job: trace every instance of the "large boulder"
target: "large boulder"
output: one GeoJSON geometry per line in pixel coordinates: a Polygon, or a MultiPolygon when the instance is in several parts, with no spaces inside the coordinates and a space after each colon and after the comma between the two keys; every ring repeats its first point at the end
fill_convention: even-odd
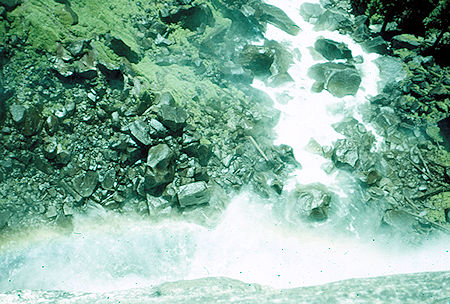
{"type": "Polygon", "coordinates": [[[320,4],[314,3],[303,3],[300,7],[300,14],[304,19],[306,21],[311,23],[315,23],[320,15],[322,14],[324,10],[321,6],[320,4]]]}
{"type": "Polygon", "coordinates": [[[295,189],[294,193],[294,197],[295,203],[294,209],[299,216],[303,216],[315,221],[325,221],[328,217],[328,211],[331,201],[333,195],[323,184],[315,183],[304,186],[299,186],[295,189]]]}
{"type": "Polygon", "coordinates": [[[351,20],[347,16],[340,12],[328,9],[319,16],[315,24],[314,29],[317,31],[327,30],[332,31],[337,30],[341,30],[352,31],[352,24],[351,20]]]}
{"type": "Polygon", "coordinates": [[[337,59],[352,59],[352,54],[345,43],[341,43],[328,39],[320,38],[316,40],[316,41],[314,46],[315,50],[321,54],[325,58],[330,61],[337,59]]]}
{"type": "Polygon", "coordinates": [[[172,160],[174,155],[171,149],[165,144],[158,144],[158,145],[151,147],[148,152],[147,163],[148,166],[153,169],[158,169],[165,170],[169,165],[172,160]]]}
{"type": "Polygon", "coordinates": [[[150,129],[149,125],[145,122],[141,120],[138,120],[133,122],[128,126],[130,133],[133,139],[138,143],[147,146],[151,144],[152,143],[152,139],[150,135],[150,129]]]}
{"type": "Polygon", "coordinates": [[[392,47],[397,49],[404,48],[411,50],[419,49],[423,42],[423,38],[420,39],[413,35],[409,34],[402,34],[393,37],[391,43],[392,43],[392,47]]]}
{"type": "Polygon", "coordinates": [[[177,194],[179,203],[181,207],[185,207],[189,206],[205,204],[209,202],[211,194],[209,189],[207,185],[204,181],[196,182],[180,186],[177,194]]]}
{"type": "Polygon", "coordinates": [[[308,76],[315,80],[333,95],[340,98],[349,95],[355,95],[359,88],[361,82],[361,78],[355,66],[341,63],[320,63],[322,64],[317,64],[311,67],[308,72],[308,76]]]}
{"type": "Polygon", "coordinates": [[[182,130],[186,126],[187,114],[185,110],[177,106],[172,106],[167,104],[163,104],[159,106],[157,112],[158,120],[166,127],[170,130],[174,132],[178,132],[182,130]]]}
{"type": "Polygon", "coordinates": [[[258,6],[257,12],[262,15],[260,15],[260,21],[267,22],[273,25],[291,35],[297,35],[300,29],[296,23],[290,19],[283,10],[275,6],[263,3],[258,6]]]}
{"type": "Polygon", "coordinates": [[[381,36],[377,36],[373,38],[372,38],[361,43],[361,45],[364,51],[370,53],[375,53],[379,54],[384,55],[388,53],[388,44],[381,36]]]}
{"type": "Polygon", "coordinates": [[[334,145],[333,156],[333,160],[337,166],[350,166],[353,170],[356,166],[359,159],[359,152],[358,145],[353,141],[345,139],[338,139],[334,145]]]}

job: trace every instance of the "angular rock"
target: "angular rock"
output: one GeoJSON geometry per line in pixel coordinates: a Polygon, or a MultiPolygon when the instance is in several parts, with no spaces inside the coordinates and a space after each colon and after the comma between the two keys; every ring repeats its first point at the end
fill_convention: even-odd
{"type": "Polygon", "coordinates": [[[339,12],[327,9],[324,13],[319,16],[315,25],[314,28],[316,31],[327,30],[331,31],[338,30],[352,30],[352,23],[347,16],[339,12]]]}
{"type": "Polygon", "coordinates": [[[161,194],[161,193],[157,191],[162,191],[161,186],[168,184],[173,181],[174,175],[174,171],[172,167],[168,167],[168,168],[164,170],[147,168],[144,178],[145,178],[144,183],[144,187],[145,191],[148,191],[155,195],[155,191],[159,193],[157,194],[161,194]]]}
{"type": "Polygon", "coordinates": [[[72,56],[77,57],[81,56],[83,53],[85,45],[87,44],[85,40],[75,40],[77,41],[73,41],[67,48],[67,49],[71,54],[72,56]]]}
{"type": "Polygon", "coordinates": [[[13,120],[16,124],[18,129],[26,136],[30,136],[38,134],[40,132],[43,125],[43,122],[41,118],[40,112],[34,107],[26,108],[20,105],[13,104],[10,108],[10,112],[13,120]]]}
{"type": "Polygon", "coordinates": [[[316,40],[316,41],[314,46],[315,50],[321,54],[325,58],[330,61],[337,59],[352,59],[352,52],[348,49],[347,45],[343,43],[339,43],[329,39],[320,38],[316,40]]]}
{"type": "Polygon", "coordinates": [[[146,146],[150,145],[152,142],[152,140],[150,136],[150,129],[148,125],[148,124],[143,121],[139,120],[133,122],[129,125],[129,129],[133,139],[138,143],[142,144],[146,146]]]}
{"type": "Polygon", "coordinates": [[[400,35],[394,36],[391,41],[392,45],[392,47],[397,49],[404,48],[408,49],[409,50],[414,50],[420,48],[423,42],[423,38],[421,39],[416,37],[416,36],[409,34],[402,34],[400,35]]]}
{"type": "Polygon", "coordinates": [[[361,45],[364,51],[370,53],[375,53],[379,54],[384,55],[388,53],[388,44],[381,36],[377,36],[373,38],[365,41],[361,44],[361,45]]]}
{"type": "Polygon", "coordinates": [[[348,165],[353,168],[355,168],[356,164],[359,159],[358,147],[356,143],[352,141],[345,139],[338,139],[334,146],[333,156],[333,160],[336,165],[341,164],[348,165]]]}
{"type": "Polygon", "coordinates": [[[118,56],[122,56],[132,63],[136,64],[139,62],[140,58],[138,54],[134,51],[123,41],[119,38],[115,37],[111,37],[110,41],[109,46],[118,56]]]}
{"type": "Polygon", "coordinates": [[[308,72],[308,76],[316,80],[316,81],[324,83],[324,87],[333,95],[340,98],[349,95],[354,95],[358,90],[361,82],[361,78],[355,66],[341,63],[324,63],[320,64],[317,64],[311,67],[308,72]]]}
{"type": "Polygon", "coordinates": [[[299,215],[308,217],[310,219],[316,221],[325,221],[328,217],[328,211],[331,201],[333,195],[323,184],[315,183],[304,186],[299,186],[295,189],[294,193],[295,205],[295,209],[299,215]]]}
{"type": "Polygon", "coordinates": [[[352,37],[356,42],[360,43],[369,39],[370,37],[370,33],[369,29],[367,25],[368,21],[368,17],[364,15],[360,15],[355,17],[355,30],[351,33],[352,37]]]}
{"type": "Polygon", "coordinates": [[[1,212],[0,210],[0,230],[7,226],[8,222],[9,219],[11,214],[10,212],[6,210],[2,210],[1,212]]]}
{"type": "Polygon", "coordinates": [[[270,69],[274,61],[275,55],[275,51],[272,49],[265,46],[246,45],[243,49],[239,56],[239,63],[245,68],[252,71],[256,76],[267,76],[271,75],[270,69]]]}
{"type": "Polygon", "coordinates": [[[150,131],[150,136],[156,138],[163,138],[167,136],[169,132],[164,126],[162,123],[155,119],[151,119],[148,124],[150,128],[149,133],[150,131]]]}
{"type": "Polygon", "coordinates": [[[175,133],[182,130],[186,126],[187,114],[185,110],[179,107],[164,104],[159,107],[157,112],[158,120],[166,127],[175,133]]]}
{"type": "Polygon", "coordinates": [[[15,104],[12,104],[10,107],[10,112],[12,120],[17,124],[22,123],[24,119],[25,115],[26,109],[24,106],[15,104]]]}
{"type": "Polygon", "coordinates": [[[263,3],[258,7],[261,13],[260,20],[269,23],[291,35],[297,35],[300,29],[286,14],[283,10],[275,6],[263,3]]]}
{"type": "Polygon", "coordinates": [[[83,175],[73,178],[73,186],[75,191],[83,197],[86,198],[91,196],[95,189],[97,185],[99,180],[99,176],[97,172],[89,170],[90,171],[86,171],[83,175]]]}
{"type": "Polygon", "coordinates": [[[178,201],[181,207],[185,207],[189,206],[205,204],[209,202],[211,195],[210,191],[206,183],[202,181],[180,186],[177,196],[178,196],[178,201]]]}
{"type": "Polygon", "coordinates": [[[148,152],[147,163],[148,166],[153,169],[159,169],[166,170],[172,160],[174,155],[171,149],[165,144],[158,144],[158,145],[151,147],[148,152]]]}
{"type": "Polygon", "coordinates": [[[300,7],[300,14],[304,19],[305,21],[313,23],[316,22],[318,17],[322,14],[324,10],[321,6],[320,4],[314,3],[303,3],[300,7]]]}

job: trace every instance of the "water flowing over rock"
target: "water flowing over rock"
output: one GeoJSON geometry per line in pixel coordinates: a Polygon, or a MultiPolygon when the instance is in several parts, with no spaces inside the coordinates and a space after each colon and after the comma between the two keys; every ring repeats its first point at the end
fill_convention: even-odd
{"type": "Polygon", "coordinates": [[[380,34],[377,16],[353,15],[355,1],[336,1],[215,0],[113,1],[66,0],[0,1],[0,302],[115,302],[250,302],[316,303],[339,301],[424,303],[448,300],[448,272],[361,279],[388,274],[449,269],[448,234],[450,227],[450,161],[449,153],[450,69],[428,53],[434,33],[424,38],[404,34],[403,28],[392,23],[380,34]]]}
{"type": "Polygon", "coordinates": [[[302,186],[298,186],[293,194],[296,206],[294,208],[296,209],[300,216],[305,216],[314,221],[325,221],[328,217],[328,209],[329,209],[332,197],[332,193],[327,189],[327,187],[321,184],[312,184],[310,185],[302,186]]]}
{"type": "Polygon", "coordinates": [[[347,95],[354,95],[358,90],[361,82],[361,78],[355,66],[341,63],[320,63],[311,67],[308,72],[308,75],[319,83],[323,84],[324,88],[330,92],[333,95],[337,97],[343,97],[347,95]]]}

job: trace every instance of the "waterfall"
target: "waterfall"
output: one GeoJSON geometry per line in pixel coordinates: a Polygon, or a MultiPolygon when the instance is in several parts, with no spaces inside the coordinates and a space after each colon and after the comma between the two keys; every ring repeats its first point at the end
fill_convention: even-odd
{"type": "Polygon", "coordinates": [[[372,150],[375,154],[383,143],[383,138],[364,118],[363,111],[369,97],[377,95],[383,79],[375,62],[381,55],[365,53],[351,38],[336,31],[315,31],[312,24],[305,22],[298,12],[303,1],[270,1],[266,2],[279,7],[300,27],[299,35],[292,36],[272,25],[267,26],[265,38],[282,44],[294,57],[288,72],[293,80],[275,87],[257,78],[251,86],[267,93],[275,101],[275,108],[281,112],[280,120],[275,128],[276,144],[285,144],[293,147],[295,157],[301,165],[286,182],[283,193],[277,198],[263,199],[246,188],[235,195],[215,225],[207,226],[177,218],[153,222],[138,216],[91,213],[86,216],[75,215],[73,232],[66,234],[45,229],[26,231],[5,240],[0,256],[0,292],[5,293],[17,290],[56,290],[79,293],[98,293],[156,286],[168,282],[221,277],[283,289],[317,285],[353,278],[364,278],[387,275],[450,270],[449,237],[441,236],[424,241],[420,246],[408,247],[395,238],[377,234],[381,215],[376,206],[364,205],[353,175],[337,169],[327,173],[324,169],[330,161],[311,150],[311,139],[323,147],[330,146],[343,137],[332,125],[352,116],[376,138],[372,150]],[[311,91],[315,81],[306,74],[314,64],[328,62],[314,51],[314,44],[320,37],[347,45],[351,52],[362,81],[356,94],[337,98],[326,90],[316,93],[311,91]],[[334,194],[327,221],[302,221],[293,202],[292,195],[298,185],[320,184],[334,194]]]}

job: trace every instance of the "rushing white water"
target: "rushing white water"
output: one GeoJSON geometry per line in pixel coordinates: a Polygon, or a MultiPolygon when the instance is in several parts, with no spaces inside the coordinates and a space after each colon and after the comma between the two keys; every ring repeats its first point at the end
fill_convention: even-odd
{"type": "MultiPolygon", "coordinates": [[[[286,212],[286,202],[262,201],[248,192],[235,196],[216,228],[208,228],[178,220],[154,223],[138,218],[110,216],[98,221],[94,218],[75,218],[74,232],[69,235],[51,233],[44,230],[30,232],[19,241],[10,241],[0,254],[0,292],[21,289],[84,291],[97,292],[155,285],[170,281],[220,276],[282,288],[320,284],[344,279],[413,272],[450,270],[450,238],[428,240],[419,248],[402,248],[378,239],[372,230],[372,222],[379,222],[379,216],[369,208],[356,218],[345,222],[342,226],[328,223],[313,226],[292,220],[286,212]],[[362,234],[365,226],[369,232],[364,237],[356,238],[362,234]],[[386,243],[393,246],[386,249],[386,243]]],[[[255,81],[254,86],[268,93],[276,102],[276,107],[283,113],[276,129],[278,136],[277,142],[291,145],[302,167],[288,185],[287,192],[298,184],[321,182],[340,195],[343,211],[330,211],[330,220],[348,216],[352,199],[351,179],[337,179],[335,174],[326,174],[320,167],[327,161],[319,155],[305,151],[305,147],[312,137],[322,145],[330,145],[341,136],[330,126],[345,117],[352,116],[363,122],[357,108],[366,102],[366,96],[377,94],[378,70],[373,61],[378,55],[367,54],[348,37],[332,32],[314,32],[311,25],[303,21],[297,12],[302,1],[269,1],[283,9],[302,29],[299,35],[293,37],[272,26],[267,29],[266,38],[278,41],[293,53],[300,53],[289,71],[295,81],[278,88],[269,88],[261,81],[255,81]],[[310,50],[319,36],[348,44],[354,57],[361,56],[363,60],[357,67],[363,79],[357,95],[337,99],[327,92],[311,93],[312,80],[305,75],[309,67],[324,60],[318,59],[310,50]]]]}
{"type": "Polygon", "coordinates": [[[156,224],[142,219],[111,216],[98,221],[98,218],[76,219],[74,232],[69,235],[48,234],[46,230],[36,231],[21,240],[22,244],[16,244],[7,252],[0,253],[0,291],[20,289],[58,290],[99,292],[155,285],[170,281],[220,276],[281,288],[315,285],[345,279],[414,272],[448,270],[450,265],[450,255],[447,242],[429,241],[424,248],[395,248],[387,249],[375,240],[364,242],[347,237],[337,232],[327,233],[301,226],[294,229],[276,219],[268,203],[256,202],[256,198],[248,194],[243,194],[236,197],[227,209],[221,222],[217,227],[210,229],[194,224],[172,220],[156,224]]]}

